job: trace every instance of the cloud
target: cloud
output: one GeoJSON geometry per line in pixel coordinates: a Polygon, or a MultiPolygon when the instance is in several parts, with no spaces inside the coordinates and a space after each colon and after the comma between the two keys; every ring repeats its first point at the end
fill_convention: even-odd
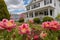
{"type": "Polygon", "coordinates": [[[31,1],[32,0],[5,0],[6,3],[9,11],[11,15],[12,14],[18,14],[22,12],[26,11],[26,7],[25,6],[29,4],[31,1]]]}
{"type": "Polygon", "coordinates": [[[5,1],[7,5],[12,5],[10,4],[16,5],[20,3],[21,3],[22,0],[12,0],[14,1],[10,0],[5,0],[5,1]]]}
{"type": "Polygon", "coordinates": [[[10,0],[5,0],[6,3],[9,11],[11,13],[19,13],[25,11],[26,11],[26,7],[24,5],[23,0],[12,0],[14,1],[10,0]]]}

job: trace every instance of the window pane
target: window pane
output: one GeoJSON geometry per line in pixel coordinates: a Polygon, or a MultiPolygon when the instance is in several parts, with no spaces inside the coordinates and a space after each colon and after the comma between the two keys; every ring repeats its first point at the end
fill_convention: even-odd
{"type": "Polygon", "coordinates": [[[28,12],[27,14],[27,19],[28,17],[28,12]]]}
{"type": "Polygon", "coordinates": [[[50,3],[52,3],[52,0],[50,0],[50,3]]]}
{"type": "Polygon", "coordinates": [[[42,11],[41,13],[40,11],[39,15],[43,15],[42,11]]]}
{"type": "Polygon", "coordinates": [[[46,0],[44,0],[44,5],[46,5],[46,0]]]}
{"type": "Polygon", "coordinates": [[[48,11],[44,11],[44,15],[48,15],[48,11]]]}
{"type": "Polygon", "coordinates": [[[50,10],[50,14],[52,17],[52,10],[50,10]]]}
{"type": "Polygon", "coordinates": [[[30,10],[30,7],[28,7],[27,10],[30,10]]]}
{"type": "Polygon", "coordinates": [[[38,16],[38,13],[35,13],[35,16],[38,16]]]}

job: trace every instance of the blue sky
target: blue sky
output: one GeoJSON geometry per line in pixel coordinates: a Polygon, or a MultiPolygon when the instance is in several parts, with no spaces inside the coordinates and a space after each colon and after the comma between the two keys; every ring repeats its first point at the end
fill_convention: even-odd
{"type": "Polygon", "coordinates": [[[14,1],[10,0],[5,0],[6,3],[8,8],[9,12],[13,14],[18,14],[22,12],[26,11],[26,7],[25,6],[29,4],[31,1],[32,0],[12,0],[14,1]]]}
{"type": "Polygon", "coordinates": [[[30,3],[32,1],[30,0],[22,0],[24,1],[24,5],[26,5],[30,3]]]}

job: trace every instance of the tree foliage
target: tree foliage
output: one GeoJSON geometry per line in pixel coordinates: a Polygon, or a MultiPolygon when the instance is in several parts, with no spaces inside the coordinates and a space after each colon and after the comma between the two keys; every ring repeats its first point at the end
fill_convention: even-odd
{"type": "Polygon", "coordinates": [[[10,15],[7,9],[7,7],[4,1],[5,0],[0,0],[0,20],[4,19],[2,18],[10,19],[10,15]]]}

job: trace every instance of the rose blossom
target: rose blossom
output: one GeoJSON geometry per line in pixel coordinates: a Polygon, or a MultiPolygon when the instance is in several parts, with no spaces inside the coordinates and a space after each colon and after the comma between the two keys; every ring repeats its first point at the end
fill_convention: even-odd
{"type": "Polygon", "coordinates": [[[29,26],[29,24],[21,24],[23,25],[19,26],[19,34],[30,34],[31,30],[29,26]]]}
{"type": "Polygon", "coordinates": [[[15,20],[11,20],[3,19],[2,21],[3,27],[1,24],[1,26],[9,32],[11,32],[12,29],[16,27],[16,25],[14,21],[15,20]]]}

